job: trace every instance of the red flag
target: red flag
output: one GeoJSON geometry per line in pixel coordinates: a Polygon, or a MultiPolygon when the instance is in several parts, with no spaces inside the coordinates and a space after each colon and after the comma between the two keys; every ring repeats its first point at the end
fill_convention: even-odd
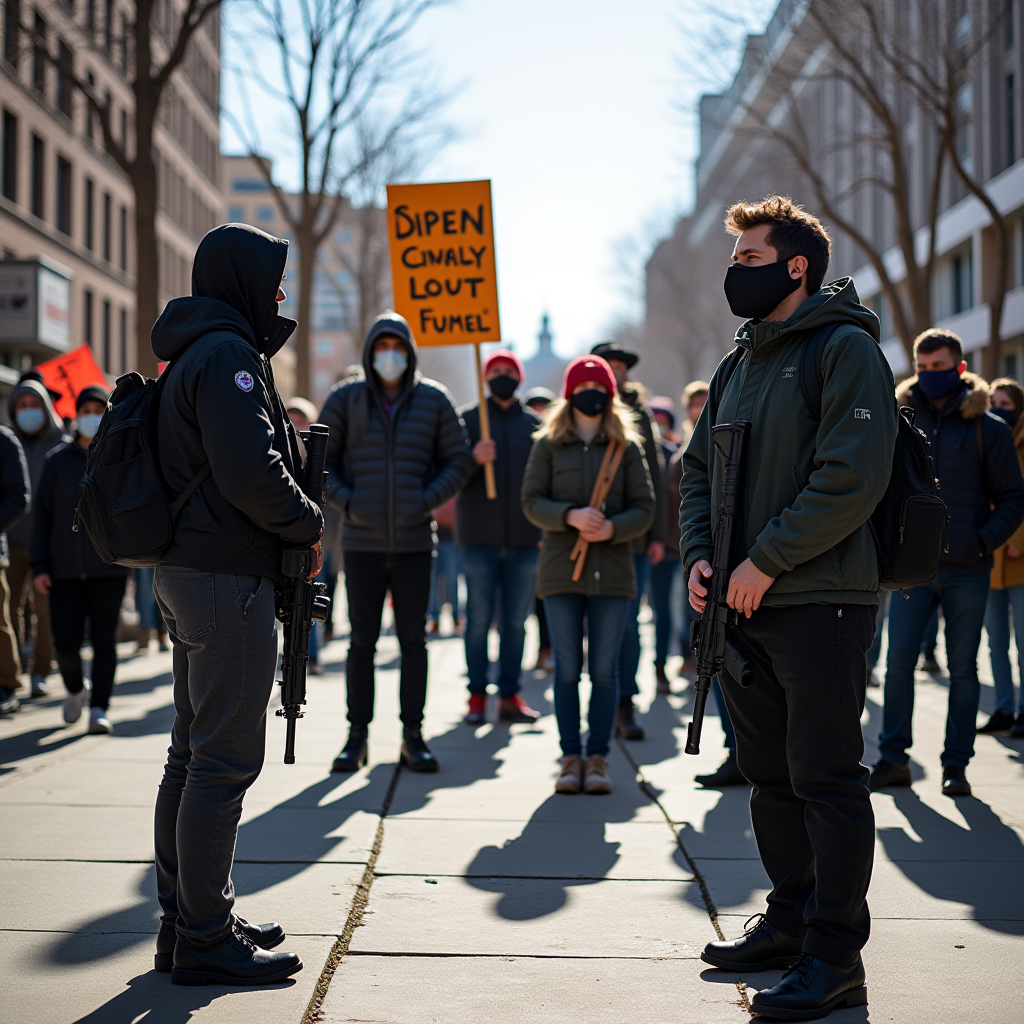
{"type": "Polygon", "coordinates": [[[39,364],[35,367],[42,375],[45,386],[62,395],[53,403],[59,416],[72,420],[76,414],[75,401],[81,390],[90,385],[98,384],[109,390],[109,385],[104,374],[96,362],[88,345],[83,345],[78,348],[39,364]]]}

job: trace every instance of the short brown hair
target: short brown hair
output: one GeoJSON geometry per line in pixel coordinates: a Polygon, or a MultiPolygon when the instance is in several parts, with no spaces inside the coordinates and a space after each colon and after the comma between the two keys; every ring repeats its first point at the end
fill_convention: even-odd
{"type": "Polygon", "coordinates": [[[830,235],[820,221],[790,198],[772,194],[755,203],[740,201],[729,208],[724,224],[729,234],[738,235],[748,229],[764,224],[772,225],[764,240],[777,251],[779,261],[784,262],[798,255],[804,256],[809,262],[805,277],[808,294],[812,294],[820,289],[829,265],[831,245],[830,235]]]}
{"type": "Polygon", "coordinates": [[[938,328],[930,328],[918,335],[913,344],[913,350],[915,359],[919,352],[930,354],[942,348],[949,348],[958,364],[963,358],[963,347],[961,338],[954,331],[938,328]]]}

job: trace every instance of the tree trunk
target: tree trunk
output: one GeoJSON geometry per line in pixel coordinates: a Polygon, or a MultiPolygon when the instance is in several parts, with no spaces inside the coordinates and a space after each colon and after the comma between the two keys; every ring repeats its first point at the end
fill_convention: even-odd
{"type": "Polygon", "coordinates": [[[303,397],[308,397],[312,394],[311,379],[310,340],[312,300],[316,268],[316,245],[312,231],[300,230],[296,232],[296,242],[299,252],[299,267],[298,326],[294,335],[294,346],[296,354],[296,394],[303,397]]]}
{"type": "Polygon", "coordinates": [[[156,227],[158,198],[157,173],[152,144],[152,132],[157,106],[151,97],[145,97],[136,93],[136,150],[131,178],[134,191],[134,213],[136,244],[136,352],[135,369],[147,376],[157,376],[157,360],[152,350],[150,332],[159,312],[159,251],[156,227]]]}

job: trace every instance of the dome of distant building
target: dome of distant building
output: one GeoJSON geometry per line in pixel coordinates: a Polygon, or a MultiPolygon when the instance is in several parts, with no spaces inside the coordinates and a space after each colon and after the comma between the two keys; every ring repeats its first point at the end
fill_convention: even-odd
{"type": "Polygon", "coordinates": [[[523,361],[525,373],[525,383],[527,388],[546,387],[558,394],[560,391],[565,369],[569,361],[560,358],[552,350],[553,336],[550,329],[550,319],[548,314],[544,313],[541,319],[541,328],[538,336],[539,348],[536,355],[523,361]]]}

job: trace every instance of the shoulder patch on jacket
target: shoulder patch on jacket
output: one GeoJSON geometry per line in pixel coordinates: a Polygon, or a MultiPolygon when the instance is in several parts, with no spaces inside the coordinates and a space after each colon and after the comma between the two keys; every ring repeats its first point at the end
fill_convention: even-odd
{"type": "Polygon", "coordinates": [[[239,370],[234,377],[234,381],[239,388],[245,392],[251,392],[254,386],[254,378],[250,372],[245,370],[239,370]]]}

